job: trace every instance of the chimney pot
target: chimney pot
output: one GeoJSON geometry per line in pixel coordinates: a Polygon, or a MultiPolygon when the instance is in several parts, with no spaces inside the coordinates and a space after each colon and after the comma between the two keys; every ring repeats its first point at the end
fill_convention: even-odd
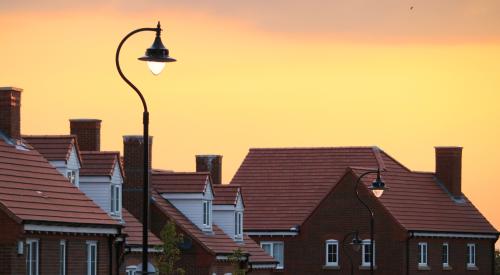
{"type": "Polygon", "coordinates": [[[454,198],[459,198],[462,196],[461,183],[462,155],[462,147],[435,147],[436,167],[436,176],[442,183],[454,198]]]}
{"type": "Polygon", "coordinates": [[[76,136],[80,151],[100,151],[100,140],[101,120],[97,119],[70,119],[70,133],[76,136]]]}
{"type": "Polygon", "coordinates": [[[199,172],[209,172],[214,185],[221,184],[222,184],[222,155],[196,155],[196,171],[199,172]]]}
{"type": "Polygon", "coordinates": [[[21,129],[20,131],[21,117],[20,111],[21,105],[21,95],[22,89],[14,87],[0,87],[0,130],[5,134],[11,138],[16,139],[21,139],[21,129]]]}

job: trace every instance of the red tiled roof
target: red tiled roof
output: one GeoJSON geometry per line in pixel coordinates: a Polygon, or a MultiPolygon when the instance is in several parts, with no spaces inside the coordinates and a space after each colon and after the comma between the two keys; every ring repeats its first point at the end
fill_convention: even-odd
{"type": "MultiPolygon", "coordinates": [[[[251,149],[231,182],[242,185],[245,190],[245,227],[249,230],[287,230],[295,225],[300,225],[340,180],[348,167],[357,167],[364,169],[384,168],[383,177],[386,184],[390,188],[379,201],[407,230],[449,231],[460,232],[497,232],[474,206],[465,197],[465,204],[456,203],[437,182],[433,173],[425,173],[413,172],[376,147],[339,147],[337,148],[293,148],[271,149],[251,149]]],[[[373,177],[367,177],[364,182],[371,183],[373,177]]]]}
{"type": "Polygon", "coordinates": [[[170,172],[166,171],[154,170],[152,174],[152,184],[156,191],[160,193],[203,193],[205,190],[206,182],[209,177],[209,173],[205,172],[170,172]]]}
{"type": "MultiPolygon", "coordinates": [[[[75,135],[23,135],[23,140],[32,146],[49,161],[56,161],[60,160],[67,161],[69,158],[71,151],[74,145],[78,149],[78,146],[75,135]]],[[[79,149],[76,150],[78,159],[82,162],[79,153],[79,149]]]]}
{"type": "Polygon", "coordinates": [[[80,170],[80,175],[85,176],[112,176],[115,165],[120,165],[119,161],[120,157],[120,153],[112,151],[82,151],[80,152],[82,159],[82,166],[80,170]]]}
{"type": "Polygon", "coordinates": [[[224,185],[214,185],[214,190],[217,195],[215,197],[213,203],[215,205],[236,205],[237,201],[237,197],[241,187],[240,186],[235,184],[231,185],[226,184],[224,185]]]}
{"type": "Polygon", "coordinates": [[[244,242],[243,249],[246,251],[250,254],[249,261],[250,264],[273,264],[278,262],[274,259],[274,258],[269,255],[254,241],[248,236],[244,234],[244,242]]]}
{"type": "Polygon", "coordinates": [[[208,234],[203,232],[168,201],[162,197],[158,192],[153,190],[152,195],[154,203],[158,208],[163,213],[172,220],[188,235],[195,240],[209,252],[215,254],[232,254],[234,250],[238,249],[240,247],[217,226],[213,224],[213,234],[208,234]]]}
{"type": "Polygon", "coordinates": [[[0,207],[13,218],[19,222],[34,221],[38,222],[87,224],[107,226],[118,226],[117,222],[112,219],[86,196],[69,182],[38,152],[32,148],[26,149],[17,148],[0,138],[0,207]]]}
{"type": "MultiPolygon", "coordinates": [[[[124,208],[122,210],[122,216],[125,222],[124,227],[122,231],[123,233],[127,234],[126,241],[126,245],[138,246],[142,246],[142,228],[143,224],[138,220],[124,208]]],[[[150,246],[156,246],[162,244],[161,240],[155,235],[148,231],[148,242],[150,246]]]]}
{"type": "MultiPolygon", "coordinates": [[[[434,173],[414,172],[402,168],[383,152],[382,157],[388,168],[382,175],[384,181],[390,188],[379,200],[392,216],[407,230],[422,231],[458,232],[477,233],[497,233],[497,231],[465,196],[463,202],[456,202],[450,196],[439,184],[436,180],[434,173]]],[[[368,175],[363,181],[368,187],[376,176],[368,175]]],[[[358,176],[365,171],[358,169],[353,169],[353,172],[358,176]]]]}
{"type": "Polygon", "coordinates": [[[244,188],[245,196],[245,229],[254,230],[287,230],[296,225],[300,225],[314,209],[319,202],[329,191],[345,172],[346,168],[350,166],[377,167],[377,159],[373,156],[379,152],[372,147],[339,147],[337,148],[289,148],[267,149],[251,149],[233,178],[231,184],[239,184],[244,188]]]}

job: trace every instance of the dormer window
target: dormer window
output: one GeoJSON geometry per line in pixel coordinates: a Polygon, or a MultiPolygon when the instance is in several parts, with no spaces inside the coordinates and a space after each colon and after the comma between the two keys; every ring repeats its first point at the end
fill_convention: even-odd
{"type": "Polygon", "coordinates": [[[212,206],[212,202],[207,200],[204,200],[203,203],[203,226],[209,228],[207,227],[211,227],[211,218],[212,206]]]}
{"type": "Polygon", "coordinates": [[[76,174],[76,171],[74,170],[68,170],[66,174],[67,178],[74,186],[78,186],[76,174]]]}
{"type": "Polygon", "coordinates": [[[116,185],[111,185],[111,214],[116,216],[120,216],[121,210],[121,196],[120,185],[114,184],[116,185]]]}
{"type": "Polygon", "coordinates": [[[241,238],[243,234],[243,213],[241,212],[235,212],[235,237],[237,238],[241,238]]]}

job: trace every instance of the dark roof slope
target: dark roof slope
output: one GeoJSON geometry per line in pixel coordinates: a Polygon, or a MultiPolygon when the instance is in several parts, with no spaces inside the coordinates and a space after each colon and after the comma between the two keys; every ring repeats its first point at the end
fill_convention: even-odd
{"type": "MultiPolygon", "coordinates": [[[[23,140],[32,146],[49,161],[66,161],[70,158],[71,149],[74,146],[78,148],[76,136],[72,135],[23,135],[23,140]]],[[[81,163],[81,158],[77,149],[77,156],[81,163]]]]}
{"type": "Polygon", "coordinates": [[[194,239],[209,251],[214,254],[230,254],[239,247],[236,243],[217,226],[213,224],[213,234],[208,234],[203,232],[176,208],[156,191],[152,191],[152,195],[154,203],[158,208],[161,211],[168,217],[174,221],[184,232],[194,239]]]}
{"type": "Polygon", "coordinates": [[[33,221],[55,223],[74,223],[78,225],[93,224],[91,225],[118,226],[117,222],[112,219],[78,189],[69,182],[38,152],[30,147],[16,146],[9,144],[0,137],[0,207],[15,220],[19,222],[33,221]]]}
{"type": "MultiPolygon", "coordinates": [[[[82,151],[80,152],[82,159],[82,166],[80,170],[80,175],[85,176],[112,176],[114,169],[116,165],[120,165],[119,161],[120,157],[119,152],[109,151],[82,151]]],[[[122,172],[122,169],[119,170],[122,172]]]]}
{"type": "Polygon", "coordinates": [[[205,190],[206,182],[209,177],[209,173],[205,172],[173,172],[157,170],[154,170],[152,174],[152,184],[156,191],[160,193],[203,193],[205,190]]]}
{"type": "Polygon", "coordinates": [[[218,184],[213,187],[216,194],[217,194],[214,199],[213,204],[216,205],[236,205],[237,201],[238,195],[241,191],[240,190],[240,186],[235,184],[231,184],[219,185],[218,184]]]}
{"type": "MultiPolygon", "coordinates": [[[[127,234],[126,241],[126,245],[137,246],[142,246],[142,228],[143,224],[138,220],[129,212],[123,207],[122,212],[123,219],[125,223],[124,227],[122,231],[123,233],[127,234]]],[[[148,242],[150,246],[155,246],[163,244],[160,239],[149,231],[148,234],[148,242]]]]}
{"type": "Polygon", "coordinates": [[[302,223],[321,200],[345,172],[346,168],[350,166],[377,167],[378,163],[375,154],[379,154],[378,149],[371,147],[341,147],[337,148],[293,148],[271,149],[251,149],[233,178],[231,184],[239,184],[244,188],[245,196],[245,229],[256,230],[287,230],[294,226],[302,223]]]}
{"type": "MultiPolygon", "coordinates": [[[[434,173],[413,172],[376,147],[369,148],[365,147],[341,148],[294,148],[272,149],[251,149],[232,181],[234,183],[242,185],[245,190],[246,205],[245,212],[245,228],[251,230],[286,230],[295,225],[300,225],[340,180],[348,167],[358,167],[352,170],[359,175],[361,170],[383,168],[383,180],[390,189],[379,199],[383,205],[405,229],[412,230],[497,233],[497,232],[466,197],[463,204],[455,202],[440,185],[436,179],[434,173]]],[[[363,180],[369,185],[372,181],[374,176],[369,176],[363,180]]]]}

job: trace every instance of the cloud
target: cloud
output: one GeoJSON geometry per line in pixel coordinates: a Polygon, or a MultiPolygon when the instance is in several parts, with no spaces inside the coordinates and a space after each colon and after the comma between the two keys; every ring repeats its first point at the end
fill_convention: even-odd
{"type": "Polygon", "coordinates": [[[96,0],[75,1],[55,0],[47,1],[31,0],[10,1],[0,0],[0,11],[25,10],[39,11],[60,10],[91,9],[97,7],[109,7],[124,12],[166,10],[173,9],[207,13],[219,17],[244,21],[265,31],[295,34],[310,34],[332,38],[391,39],[444,40],[452,39],[465,40],[500,39],[500,1],[496,0],[339,0],[256,0],[249,1],[219,0],[145,0],[141,1],[129,0],[100,1],[96,0]]]}

